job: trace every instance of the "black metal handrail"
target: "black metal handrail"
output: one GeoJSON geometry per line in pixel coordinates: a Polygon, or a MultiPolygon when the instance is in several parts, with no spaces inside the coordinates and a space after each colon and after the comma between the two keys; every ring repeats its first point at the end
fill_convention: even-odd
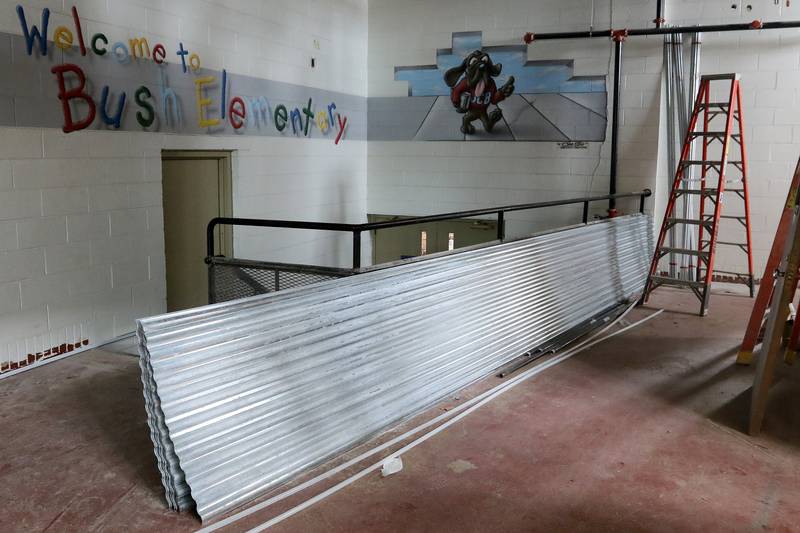
{"type": "Polygon", "coordinates": [[[644,212],[645,199],[653,194],[649,188],[640,191],[524,204],[511,205],[406,218],[394,221],[355,224],[261,219],[224,217],[213,218],[207,225],[207,262],[214,255],[215,245],[214,231],[218,225],[236,225],[241,226],[304,229],[351,232],[353,236],[353,269],[361,268],[361,232],[447,220],[486,215],[497,214],[497,240],[505,239],[505,213],[526,210],[577,204],[583,204],[582,223],[588,223],[589,207],[590,202],[639,197],[639,213],[644,212]]]}

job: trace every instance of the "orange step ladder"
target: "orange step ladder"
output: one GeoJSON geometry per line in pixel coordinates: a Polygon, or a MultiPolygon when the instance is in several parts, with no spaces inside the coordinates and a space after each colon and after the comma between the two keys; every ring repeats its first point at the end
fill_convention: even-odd
{"type": "MultiPolygon", "coordinates": [[[[753,353],[773,296],[775,285],[776,275],[790,230],[794,209],[798,202],[800,191],[800,159],[796,167],[769,256],[765,268],[740,350],[737,357],[737,364],[751,364],[753,357],[753,353]]],[[[793,329],[787,346],[786,359],[788,363],[793,361],[799,348],[800,330],[800,317],[796,317],[793,329]]]]}
{"type": "Polygon", "coordinates": [[[644,291],[643,302],[647,301],[652,291],[662,286],[673,286],[691,289],[700,301],[700,316],[707,315],[711,284],[714,274],[733,276],[735,280],[748,285],[751,298],[754,293],[754,285],[746,152],[740,83],[738,73],[702,76],[670,195],[644,291]],[[717,245],[735,246],[747,255],[748,273],[725,272],[714,269],[714,264],[717,245]],[[718,240],[720,221],[727,219],[732,220],[744,230],[743,241],[727,242],[718,240]],[[692,244],[681,246],[671,240],[666,243],[668,234],[673,237],[677,226],[694,228],[697,234],[692,244]],[[722,215],[725,192],[743,202],[743,213],[735,215],[722,215]],[[679,200],[686,202],[689,195],[699,198],[697,212],[682,216],[676,216],[679,200]],[[712,82],[727,82],[729,86],[723,86],[727,100],[712,101],[712,82]],[[681,256],[689,258],[689,268],[678,269],[675,258],[681,256]],[[732,145],[738,146],[739,159],[729,159],[729,152],[732,145]],[[693,159],[693,151],[696,142],[700,143],[701,159],[693,159]],[[658,270],[662,260],[669,255],[669,270],[658,270]],[[700,168],[700,178],[695,178],[692,169],[700,168]],[[718,140],[720,147],[713,145],[718,140]],[[738,176],[729,175],[738,171],[738,176]]]}
{"type": "Polygon", "coordinates": [[[751,397],[749,433],[754,436],[759,434],[765,416],[770,388],[773,382],[774,374],[782,347],[785,325],[789,316],[791,303],[793,302],[798,284],[798,273],[800,269],[800,207],[795,203],[786,237],[783,244],[780,262],[775,272],[772,293],[772,301],[766,324],[762,352],[758,360],[751,397]]]}

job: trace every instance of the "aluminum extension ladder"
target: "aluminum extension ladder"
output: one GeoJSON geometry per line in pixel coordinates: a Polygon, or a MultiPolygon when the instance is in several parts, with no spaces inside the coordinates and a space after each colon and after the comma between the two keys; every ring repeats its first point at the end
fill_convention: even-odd
{"type": "Polygon", "coordinates": [[[707,314],[711,284],[714,274],[733,276],[735,280],[748,285],[751,298],[754,293],[754,285],[746,154],[739,74],[721,74],[702,76],[677,169],[644,292],[644,302],[653,290],[664,285],[690,288],[700,301],[700,317],[707,314]],[[748,273],[725,272],[713,269],[717,244],[738,247],[747,255],[748,273]],[[736,226],[744,230],[743,242],[726,242],[718,240],[719,225],[722,219],[734,220],[736,226]],[[668,234],[674,235],[674,228],[690,226],[697,232],[694,246],[681,246],[672,241],[665,243],[668,234]],[[699,196],[699,207],[695,213],[689,213],[686,218],[676,217],[676,206],[679,199],[686,199],[687,195],[699,196]],[[723,215],[724,193],[733,193],[726,197],[743,201],[743,214],[723,215]],[[728,82],[730,87],[724,87],[728,101],[712,101],[712,82],[728,82]],[[675,257],[688,256],[696,265],[689,263],[690,268],[678,270],[675,257]],[[739,147],[740,158],[729,160],[728,155],[733,142],[739,147]],[[659,271],[659,264],[666,255],[670,258],[669,271],[659,271]],[[694,141],[700,141],[701,159],[693,159],[694,141]],[[700,168],[700,177],[696,178],[691,171],[700,168]],[[739,176],[728,176],[733,169],[738,170],[739,176]],[[714,160],[710,152],[720,153],[714,160]],[[713,144],[719,140],[720,148],[713,144]]]}

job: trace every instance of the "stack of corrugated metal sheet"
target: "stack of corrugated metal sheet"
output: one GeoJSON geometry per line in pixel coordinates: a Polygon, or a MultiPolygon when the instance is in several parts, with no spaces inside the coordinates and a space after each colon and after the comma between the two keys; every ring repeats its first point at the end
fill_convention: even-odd
{"type": "Polygon", "coordinates": [[[315,285],[140,320],[138,333],[146,406],[157,459],[170,506],[177,509],[195,508],[205,520],[251,499],[488,374],[529,349],[544,344],[607,309],[637,295],[644,285],[652,249],[652,224],[649,216],[633,215],[515,241],[422,260],[315,285]]]}

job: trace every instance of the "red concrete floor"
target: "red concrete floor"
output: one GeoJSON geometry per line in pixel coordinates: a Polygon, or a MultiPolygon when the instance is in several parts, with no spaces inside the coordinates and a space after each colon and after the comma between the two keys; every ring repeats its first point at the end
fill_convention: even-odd
{"type": "MultiPolygon", "coordinates": [[[[754,439],[744,434],[753,368],[736,367],[733,360],[752,301],[740,296],[715,293],[708,318],[694,316],[698,304],[692,295],[663,289],[655,294],[650,306],[629,314],[631,321],[661,307],[671,310],[644,325],[597,346],[529,380],[403,456],[404,470],[384,479],[376,472],[278,525],[272,531],[293,532],[413,531],[450,532],[518,531],[800,531],[800,379],[796,368],[783,367],[773,390],[762,436],[754,439]]],[[[201,526],[195,515],[174,513],[166,509],[145,418],[136,358],[95,350],[0,381],[0,474],[0,531],[193,531],[201,526]]],[[[374,457],[324,483],[234,524],[224,532],[253,528],[375,461],[374,457]]],[[[501,382],[493,376],[399,428],[398,432],[501,382]]]]}

